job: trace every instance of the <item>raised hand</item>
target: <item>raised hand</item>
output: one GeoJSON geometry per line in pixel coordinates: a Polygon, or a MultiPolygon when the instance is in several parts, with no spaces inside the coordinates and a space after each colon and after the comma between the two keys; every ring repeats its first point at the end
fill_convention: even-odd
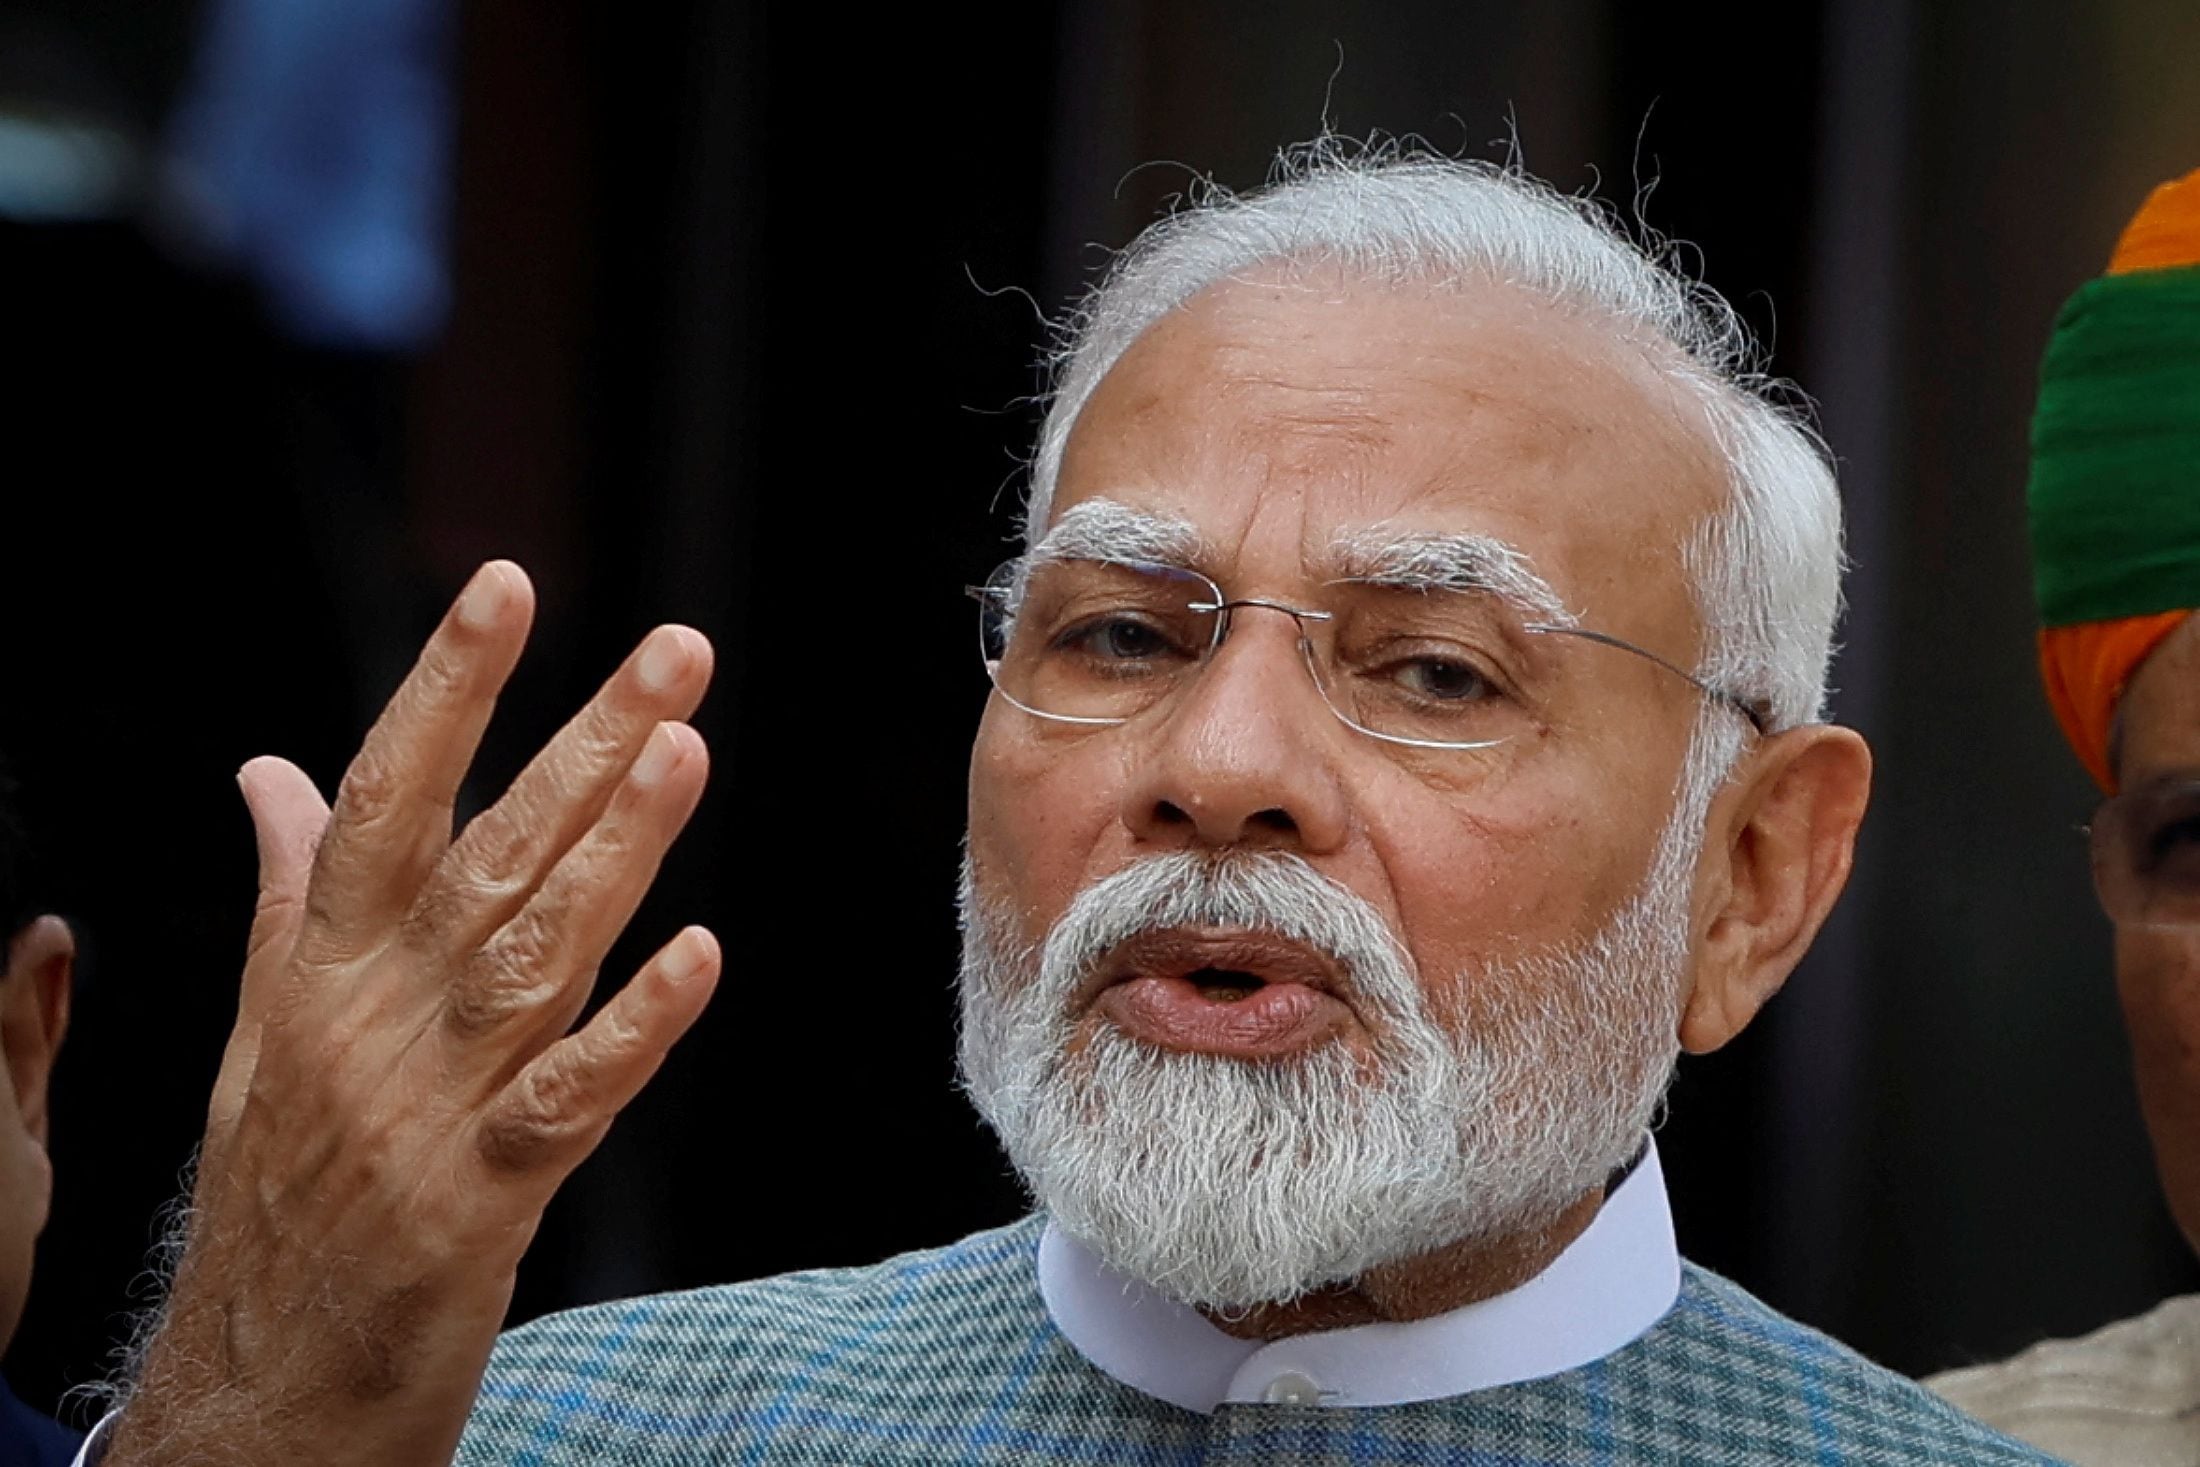
{"type": "Polygon", "coordinates": [[[255,759],[239,776],[258,836],[262,875],[236,1021],[211,1103],[186,1246],[163,1320],[104,1458],[109,1467],[195,1462],[431,1465],[449,1462],[511,1295],[516,1267],[555,1188],[591,1150],[705,1005],[720,969],[716,941],[699,926],[681,931],[578,1031],[569,1033],[611,948],[701,794],[708,757],[686,724],[710,677],[711,647],[692,629],[659,627],[489,809],[452,839],[452,808],[496,699],[526,640],[533,592],[519,567],[500,561],[478,571],[374,726],[327,809],[303,772],[280,759],[255,759]]]}

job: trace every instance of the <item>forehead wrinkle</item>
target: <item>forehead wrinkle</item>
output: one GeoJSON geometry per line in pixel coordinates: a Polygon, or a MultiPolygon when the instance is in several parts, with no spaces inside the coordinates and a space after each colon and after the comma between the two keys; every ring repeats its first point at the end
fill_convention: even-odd
{"type": "Polygon", "coordinates": [[[1117,562],[1139,561],[1181,565],[1198,563],[1205,545],[1198,529],[1186,520],[1139,509],[1102,496],[1081,501],[1063,513],[1031,549],[1030,558],[1035,564],[1068,558],[1117,562]]]}
{"type": "Polygon", "coordinates": [[[1459,591],[1492,595],[1514,607],[1528,619],[1556,626],[1577,627],[1581,619],[1534,568],[1525,552],[1496,537],[1470,532],[1442,533],[1404,532],[1378,526],[1343,532],[1333,540],[1327,555],[1338,577],[1410,589],[1459,591]]]}
{"type": "Polygon", "coordinates": [[[1278,437],[1303,441],[1311,445],[1332,445],[1365,453],[1387,449],[1393,441],[1390,420],[1382,413],[1354,409],[1350,411],[1319,409],[1285,411],[1271,408],[1260,413],[1240,427],[1237,437],[1254,444],[1266,444],[1278,437]]]}

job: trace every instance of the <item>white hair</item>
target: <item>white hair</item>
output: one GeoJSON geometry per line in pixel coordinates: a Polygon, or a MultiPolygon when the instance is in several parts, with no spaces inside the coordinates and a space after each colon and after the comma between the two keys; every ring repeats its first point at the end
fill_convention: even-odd
{"type": "Polygon", "coordinates": [[[1720,296],[1681,272],[1668,244],[1637,245],[1594,200],[1566,196],[1510,167],[1444,158],[1396,144],[1362,148],[1328,137],[1283,152],[1268,187],[1240,197],[1213,185],[1138,237],[1061,326],[1053,359],[1054,387],[1037,443],[1026,520],[1027,542],[1044,532],[1070,430],[1101,379],[1150,326],[1210,287],[1276,266],[1327,266],[1381,285],[1440,286],[1456,282],[1496,282],[1527,291],[1559,307],[1610,324],[1701,406],[1706,433],[1728,472],[1730,503],[1698,528],[1681,557],[1705,631],[1696,675],[1760,707],[1775,730],[1821,717],[1839,603],[1841,512],[1830,460],[1791,389],[1760,374],[1748,330],[1720,296]]]}
{"type": "Polygon", "coordinates": [[[1603,1182],[1639,1148],[1672,1075],[1689,948],[1689,899],[1709,790],[1689,790],[1675,806],[1641,886],[1594,932],[1579,940],[1445,974],[1423,975],[1382,916],[1362,898],[1288,851],[1176,852],[1147,858],[1082,890],[1036,948],[1020,942],[1000,892],[982,893],[966,853],[959,899],[963,930],[959,1071],[965,1088],[1042,1207],[1111,1266],[1186,1303],[1227,1311],[1284,1301],[1468,1238],[1502,1238],[1546,1226],[1603,1182]],[[1329,956],[1348,977],[1351,1001],[1371,1032],[1370,1062],[1334,1042],[1274,1064],[1154,1049],[1104,1025],[1079,1048],[1074,1000],[1111,952],[1141,933],[1190,923],[1276,933],[1329,956]],[[1466,1012],[1445,1022],[1431,1001],[1448,991],[1466,1012]]]}

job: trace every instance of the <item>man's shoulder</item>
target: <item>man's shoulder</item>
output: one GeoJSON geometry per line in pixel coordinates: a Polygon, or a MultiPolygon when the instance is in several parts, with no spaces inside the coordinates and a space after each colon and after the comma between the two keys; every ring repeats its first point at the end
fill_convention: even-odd
{"type": "Polygon", "coordinates": [[[1962,1410],[2081,1462],[2114,1462],[2139,1467],[2158,1462],[2190,1463],[2200,1451],[2200,1294],[2170,1298],[2147,1313],[2107,1325],[2079,1338],[2045,1340],[2003,1361],[1948,1371],[1926,1383],[1962,1410]]]}
{"type": "Polygon", "coordinates": [[[1035,1217],[973,1235],[945,1247],[902,1254],[873,1265],[800,1271],[737,1283],[615,1301],[548,1315],[502,1336],[491,1364],[492,1381],[544,1367],[559,1371],[582,1361],[596,1369],[624,1357],[662,1366],[664,1351],[717,1353],[737,1342],[750,1351],[775,1352],[815,1345],[850,1351],[903,1334],[951,1332],[957,1322],[1017,1313],[1017,1303],[1039,1304],[1033,1260],[1042,1223],[1035,1217]]]}
{"type": "Polygon", "coordinates": [[[1034,1267],[1041,1220],[1031,1218],[936,1249],[900,1255],[875,1265],[799,1272],[734,1284],[616,1301],[550,1315],[504,1334],[496,1347],[458,1461],[571,1460],[575,1444],[610,1432],[622,1440],[722,1442],[781,1428],[780,1416],[833,1409],[833,1402],[901,1392],[953,1393],[952,1380],[986,1380],[985,1361],[1023,1356],[1048,1329],[1034,1267]],[[562,1450],[549,1458],[523,1449],[552,1442],[562,1450]]]}
{"type": "Polygon", "coordinates": [[[1694,1401],[1725,1416],[1728,1426],[1754,1420],[1768,1437],[1784,1437],[1811,1460],[1835,1459],[1896,1462],[2035,1463],[2054,1460],[1960,1412],[1907,1377],[1885,1368],[1820,1332],[1782,1314],[1730,1280],[1690,1263],[1675,1308],[1651,1334],[1611,1359],[1612,1368],[1658,1377],[1657,1387],[1679,1401],[1694,1401]]]}
{"type": "Polygon", "coordinates": [[[550,1315],[509,1332],[499,1342],[495,1369],[574,1350],[644,1351],[664,1339],[753,1339],[760,1344],[813,1337],[849,1345],[859,1342],[849,1331],[881,1331],[905,1326],[931,1329],[979,1310],[998,1310],[1024,1296],[1038,1303],[1034,1258],[1043,1222],[1034,1216],[1007,1226],[974,1234],[944,1247],[901,1254],[872,1265],[799,1271],[736,1283],[607,1302],[550,1315]]]}

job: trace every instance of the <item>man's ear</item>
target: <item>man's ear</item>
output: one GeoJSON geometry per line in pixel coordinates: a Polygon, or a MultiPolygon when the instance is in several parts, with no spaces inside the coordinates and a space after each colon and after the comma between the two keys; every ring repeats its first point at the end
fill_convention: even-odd
{"type": "Polygon", "coordinates": [[[22,929],[7,947],[5,977],[0,979],[0,1046],[18,1110],[29,1133],[43,1144],[48,1135],[48,1091],[53,1065],[68,1024],[71,975],[76,950],[72,934],[61,918],[46,914],[22,929]]]}
{"type": "Polygon", "coordinates": [[[1855,838],[1868,801],[1873,761],[1867,744],[1853,729],[1810,724],[1770,736],[1748,755],[1712,807],[1699,874],[1699,900],[1709,902],[1692,985],[1680,1022],[1679,1042],[1691,1054],[1715,1051],[1741,1031],[1782,984],[1807,950],[1845,884],[1852,864],[1855,838]]]}

